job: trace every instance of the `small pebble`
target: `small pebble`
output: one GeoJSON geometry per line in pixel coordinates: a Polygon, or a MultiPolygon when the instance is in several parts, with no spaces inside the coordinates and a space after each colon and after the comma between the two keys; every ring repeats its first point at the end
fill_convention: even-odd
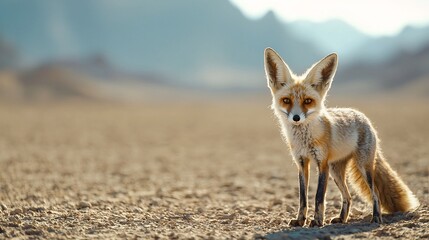
{"type": "Polygon", "coordinates": [[[11,215],[22,214],[22,209],[18,208],[13,210],[10,212],[11,215]]]}
{"type": "Polygon", "coordinates": [[[45,210],[45,208],[43,207],[31,207],[27,209],[25,210],[27,210],[35,212],[44,212],[45,210]]]}
{"type": "Polygon", "coordinates": [[[359,209],[355,207],[353,207],[351,212],[353,212],[351,213],[355,215],[359,215],[364,214],[362,213],[364,212],[359,209]]]}
{"type": "Polygon", "coordinates": [[[295,211],[295,208],[291,207],[293,206],[287,205],[286,206],[286,211],[290,213],[295,211]]]}
{"type": "Polygon", "coordinates": [[[1,203],[0,204],[0,209],[3,211],[7,210],[7,206],[5,204],[1,203]]]}
{"type": "Polygon", "coordinates": [[[25,234],[28,235],[43,235],[43,231],[34,229],[29,229],[25,231],[25,234]]]}
{"type": "Polygon", "coordinates": [[[249,223],[249,219],[250,218],[246,217],[242,219],[241,223],[245,224],[249,223]]]}
{"type": "Polygon", "coordinates": [[[236,215],[234,214],[236,213],[231,213],[233,214],[228,214],[222,215],[217,218],[222,219],[226,219],[230,220],[234,219],[236,215]]]}
{"type": "Polygon", "coordinates": [[[10,216],[9,219],[10,222],[15,223],[20,223],[21,221],[15,216],[10,216]]]}
{"type": "Polygon", "coordinates": [[[144,212],[143,209],[142,209],[139,207],[134,207],[133,210],[134,213],[143,213],[144,212]]]}
{"type": "Polygon", "coordinates": [[[22,227],[24,230],[27,229],[34,229],[35,227],[33,225],[27,224],[22,227]]]}
{"type": "Polygon", "coordinates": [[[273,199],[271,203],[272,206],[278,205],[282,205],[282,200],[277,198],[275,199],[273,199]]]}
{"type": "Polygon", "coordinates": [[[92,207],[91,203],[90,202],[82,201],[78,203],[77,208],[78,209],[83,209],[92,207]]]}

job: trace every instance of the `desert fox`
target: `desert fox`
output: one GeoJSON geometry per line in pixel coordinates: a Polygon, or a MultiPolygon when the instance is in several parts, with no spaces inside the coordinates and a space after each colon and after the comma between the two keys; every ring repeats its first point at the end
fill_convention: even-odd
{"type": "Polygon", "coordinates": [[[291,154],[299,170],[299,192],[300,205],[297,218],[290,221],[291,226],[303,226],[307,218],[307,193],[310,162],[316,164],[318,169],[318,184],[315,199],[315,215],[309,226],[322,226],[324,222],[325,194],[329,175],[333,178],[342,195],[342,209],[338,217],[332,219],[330,223],[346,223],[350,212],[351,198],[346,182],[346,173],[357,191],[364,199],[373,204],[372,222],[382,223],[381,212],[391,213],[399,211],[403,212],[415,210],[419,204],[417,199],[383,157],[376,131],[367,117],[362,113],[350,108],[325,108],[324,103],[327,92],[330,88],[338,63],[337,55],[332,53],[313,65],[304,75],[298,76],[291,72],[288,66],[278,54],[272,48],[266,48],[265,53],[265,72],[272,95],[272,108],[281,125],[282,133],[290,149],[291,154]]]}

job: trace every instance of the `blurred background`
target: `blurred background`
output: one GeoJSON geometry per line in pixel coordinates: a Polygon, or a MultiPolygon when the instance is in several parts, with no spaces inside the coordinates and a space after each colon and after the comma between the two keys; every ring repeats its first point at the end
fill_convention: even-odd
{"type": "Polygon", "coordinates": [[[126,0],[122,1],[104,0],[40,0],[34,1],[6,0],[0,2],[0,100],[5,101],[47,101],[73,99],[102,100],[145,100],[162,99],[173,92],[184,97],[202,93],[214,96],[223,96],[227,94],[268,94],[263,68],[263,51],[267,46],[276,49],[295,72],[300,74],[315,62],[331,52],[338,52],[340,59],[340,65],[335,82],[332,95],[389,94],[424,97],[429,96],[429,15],[425,12],[429,7],[429,2],[420,0],[391,2],[384,1],[347,3],[328,1],[322,4],[305,1],[195,0],[169,1],[126,0]]]}
{"type": "MultiPolygon", "coordinates": [[[[272,98],[264,77],[263,52],[267,46],[279,52],[295,73],[299,74],[332,51],[339,54],[339,68],[328,98],[328,106],[356,107],[369,117],[379,133],[386,157],[422,203],[418,213],[419,223],[414,217],[378,228],[360,229],[361,224],[338,228],[323,228],[319,238],[351,234],[366,239],[407,235],[412,239],[426,238],[429,225],[429,124],[429,0],[368,1],[246,0],[0,0],[0,238],[22,238],[34,235],[49,239],[73,238],[130,239],[225,239],[257,239],[266,234],[289,228],[288,221],[296,216],[299,202],[297,172],[279,131],[278,123],[269,107],[272,98]]],[[[326,218],[335,217],[342,198],[334,183],[330,180],[326,218]]],[[[353,194],[353,221],[364,219],[372,210],[353,194]]],[[[314,199],[317,181],[314,174],[310,179],[309,198],[314,199]]]]}

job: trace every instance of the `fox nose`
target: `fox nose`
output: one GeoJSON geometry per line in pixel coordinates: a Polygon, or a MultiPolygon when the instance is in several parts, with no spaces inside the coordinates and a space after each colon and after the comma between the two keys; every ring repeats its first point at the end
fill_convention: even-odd
{"type": "Polygon", "coordinates": [[[294,115],[293,118],[294,121],[297,122],[300,120],[300,116],[298,115],[294,115]]]}

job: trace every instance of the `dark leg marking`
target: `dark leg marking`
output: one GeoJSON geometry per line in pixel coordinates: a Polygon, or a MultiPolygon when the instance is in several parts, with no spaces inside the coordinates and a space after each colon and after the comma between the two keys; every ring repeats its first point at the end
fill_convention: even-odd
{"type": "Polygon", "coordinates": [[[329,172],[329,168],[326,166],[322,168],[319,167],[319,172],[318,185],[316,193],[315,204],[315,213],[314,220],[311,221],[310,225],[311,227],[316,226],[323,226],[324,222],[324,210],[325,212],[324,205],[325,195],[327,187],[327,179],[329,172]]]}
{"type": "Polygon", "coordinates": [[[372,174],[370,171],[366,171],[367,182],[371,191],[373,199],[373,216],[371,222],[381,223],[382,221],[380,207],[379,199],[377,194],[374,188],[374,183],[373,179],[372,174]]]}
{"type": "Polygon", "coordinates": [[[305,178],[303,173],[301,171],[299,174],[299,180],[300,202],[300,212],[304,213],[304,209],[308,208],[307,207],[307,203],[306,188],[305,178]]]}
{"type": "Polygon", "coordinates": [[[299,194],[300,204],[299,211],[298,215],[296,219],[291,220],[289,224],[292,226],[302,226],[304,225],[306,221],[307,211],[307,197],[308,175],[308,160],[303,158],[300,158],[299,167],[299,189],[300,193],[299,194]]]}
{"type": "Polygon", "coordinates": [[[346,199],[347,200],[343,200],[342,207],[339,218],[340,218],[343,223],[347,222],[347,220],[350,208],[350,201],[346,199]]]}
{"type": "Polygon", "coordinates": [[[315,211],[319,213],[320,203],[321,205],[324,201],[326,188],[326,183],[327,183],[326,179],[326,175],[325,173],[321,173],[318,180],[318,186],[316,194],[316,204],[315,211]]]}

